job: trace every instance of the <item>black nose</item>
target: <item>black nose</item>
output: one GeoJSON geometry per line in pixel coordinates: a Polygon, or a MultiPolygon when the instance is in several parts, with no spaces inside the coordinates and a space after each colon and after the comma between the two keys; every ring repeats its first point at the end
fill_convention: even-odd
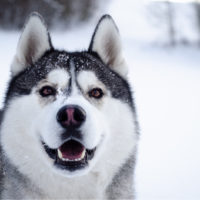
{"type": "Polygon", "coordinates": [[[86,113],[80,106],[74,105],[68,105],[63,107],[58,111],[57,116],[57,120],[61,125],[62,127],[67,128],[71,127],[72,128],[76,128],[80,127],[85,120],[86,118],[86,113]]]}

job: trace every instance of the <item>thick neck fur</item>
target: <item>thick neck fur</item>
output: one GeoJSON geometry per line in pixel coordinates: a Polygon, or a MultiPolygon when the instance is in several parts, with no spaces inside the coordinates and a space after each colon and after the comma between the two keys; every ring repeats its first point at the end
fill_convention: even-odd
{"type": "Polygon", "coordinates": [[[24,176],[13,166],[6,160],[4,160],[6,171],[4,171],[4,191],[1,195],[1,199],[122,199],[132,199],[133,187],[133,170],[134,156],[131,156],[131,159],[127,160],[125,164],[121,167],[119,171],[112,175],[110,178],[104,169],[105,174],[101,174],[96,171],[90,172],[88,175],[80,177],[72,178],[71,179],[62,177],[56,176],[45,177],[45,175],[42,176],[37,185],[31,182],[28,178],[24,176]],[[110,180],[108,185],[108,179],[110,180]],[[116,189],[119,188],[119,190],[116,189]],[[126,195],[129,194],[129,196],[126,195]]]}

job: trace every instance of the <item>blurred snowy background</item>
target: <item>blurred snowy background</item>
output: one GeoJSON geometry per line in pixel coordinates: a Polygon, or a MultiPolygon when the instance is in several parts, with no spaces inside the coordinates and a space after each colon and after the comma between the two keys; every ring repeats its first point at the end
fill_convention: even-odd
{"type": "Polygon", "coordinates": [[[129,79],[134,88],[139,120],[141,128],[141,137],[139,145],[135,184],[137,200],[195,200],[200,199],[200,2],[196,0],[145,1],[139,0],[110,0],[106,1],[94,0],[42,0],[38,1],[24,0],[1,0],[0,13],[0,105],[2,108],[4,92],[9,78],[9,67],[14,55],[21,28],[27,15],[32,11],[39,11],[45,18],[50,27],[53,45],[61,49],[74,50],[87,49],[93,31],[99,17],[103,14],[108,13],[113,16],[119,28],[123,43],[125,56],[129,65],[129,79]]]}

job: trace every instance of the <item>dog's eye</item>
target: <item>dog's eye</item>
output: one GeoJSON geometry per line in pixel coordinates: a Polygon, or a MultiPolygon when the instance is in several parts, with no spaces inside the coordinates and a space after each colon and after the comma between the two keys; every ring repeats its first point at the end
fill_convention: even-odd
{"type": "Polygon", "coordinates": [[[41,88],[39,92],[42,97],[47,97],[51,95],[55,95],[56,93],[56,91],[53,87],[49,86],[45,86],[41,88]]]}
{"type": "Polygon", "coordinates": [[[89,96],[94,98],[99,99],[104,95],[102,89],[98,88],[95,88],[89,91],[89,96]]]}

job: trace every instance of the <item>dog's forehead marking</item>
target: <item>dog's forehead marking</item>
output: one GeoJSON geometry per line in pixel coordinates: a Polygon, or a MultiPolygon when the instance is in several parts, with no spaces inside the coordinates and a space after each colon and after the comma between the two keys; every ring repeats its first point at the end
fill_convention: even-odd
{"type": "Polygon", "coordinates": [[[61,88],[66,86],[68,84],[70,77],[68,72],[64,69],[56,69],[52,71],[48,74],[47,79],[50,83],[57,85],[59,86],[57,87],[61,87],[61,88]]]}
{"type": "Polygon", "coordinates": [[[101,82],[100,81],[96,76],[94,72],[90,71],[81,71],[79,73],[78,72],[77,81],[80,87],[84,89],[82,90],[86,90],[90,87],[104,87],[103,83],[101,82]]]}
{"type": "Polygon", "coordinates": [[[75,65],[73,61],[73,58],[70,62],[70,67],[71,81],[71,87],[72,95],[74,95],[78,94],[78,88],[76,84],[76,80],[75,69],[75,65]]]}

